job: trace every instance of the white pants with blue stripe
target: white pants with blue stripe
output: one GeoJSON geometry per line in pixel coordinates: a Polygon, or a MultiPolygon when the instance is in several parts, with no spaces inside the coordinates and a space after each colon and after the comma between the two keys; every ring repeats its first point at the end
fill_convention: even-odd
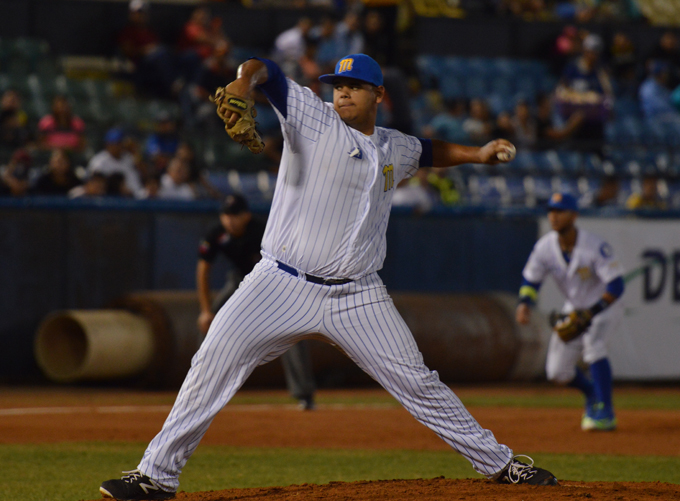
{"type": "Polygon", "coordinates": [[[281,270],[271,260],[262,259],[216,316],[202,345],[193,358],[191,367],[162,429],[149,445],[139,465],[139,470],[169,490],[178,490],[180,472],[217,414],[229,401],[257,366],[275,359],[301,339],[319,333],[329,342],[337,346],[402,404],[416,419],[431,429],[453,448],[470,461],[477,472],[490,478],[495,477],[511,460],[513,453],[507,446],[499,444],[491,432],[482,428],[450,389],[439,380],[438,374],[425,366],[412,334],[399,314],[378,275],[374,274],[344,285],[327,286],[312,283],[281,270]]]}

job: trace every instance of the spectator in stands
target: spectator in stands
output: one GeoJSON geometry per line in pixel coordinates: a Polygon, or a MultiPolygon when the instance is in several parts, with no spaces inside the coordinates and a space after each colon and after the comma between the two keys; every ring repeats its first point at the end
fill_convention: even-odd
{"type": "Polygon", "coordinates": [[[232,82],[236,77],[237,65],[231,56],[231,43],[226,40],[220,40],[216,44],[212,55],[202,62],[193,81],[183,89],[180,98],[184,120],[184,125],[189,129],[197,128],[212,131],[222,129],[224,125],[215,112],[215,105],[209,101],[209,96],[213,94],[217,87],[224,86],[226,82],[232,82]]]}
{"type": "Polygon", "coordinates": [[[334,36],[337,24],[335,19],[330,16],[324,16],[318,25],[314,26],[310,31],[309,38],[317,43],[316,59],[324,72],[332,72],[335,64],[338,51],[336,45],[334,36]]]}
{"type": "Polygon", "coordinates": [[[225,196],[209,181],[206,170],[200,165],[193,148],[190,143],[183,141],[178,146],[175,156],[185,162],[189,167],[190,173],[189,182],[193,188],[196,198],[206,198],[221,199],[225,196]]]}
{"type": "Polygon", "coordinates": [[[554,149],[559,147],[568,145],[567,141],[571,138],[581,125],[585,116],[582,111],[574,111],[564,123],[560,125],[555,123],[551,97],[546,94],[540,94],[537,100],[536,125],[536,131],[537,141],[535,147],[539,149],[554,149]]]}
{"type": "Polygon", "coordinates": [[[496,118],[492,136],[507,139],[514,143],[515,129],[513,122],[513,115],[509,112],[504,110],[499,112],[496,118]]]}
{"type": "Polygon", "coordinates": [[[174,58],[170,51],[162,44],[158,35],[148,24],[149,4],[147,0],[131,0],[129,4],[129,13],[128,22],[118,36],[118,46],[121,53],[134,64],[134,71],[132,77],[137,90],[142,93],[162,97],[173,97],[178,95],[183,83],[174,58]]]}
{"type": "Polygon", "coordinates": [[[278,62],[285,70],[289,64],[294,64],[304,55],[308,36],[313,24],[312,20],[307,17],[301,17],[295,26],[279,34],[276,38],[274,44],[274,50],[272,58],[278,62]]]}
{"type": "Polygon", "coordinates": [[[84,183],[71,189],[68,193],[68,197],[72,199],[79,198],[87,198],[102,197],[107,195],[108,187],[108,177],[100,172],[94,172],[89,174],[84,183]]]}
{"type": "Polygon", "coordinates": [[[22,196],[27,194],[29,187],[29,176],[32,163],[32,158],[26,150],[22,149],[17,149],[12,155],[8,163],[0,169],[0,196],[22,196]]]}
{"type": "Polygon", "coordinates": [[[644,209],[655,210],[664,210],[668,207],[659,194],[658,189],[658,176],[651,174],[644,176],[641,183],[641,191],[632,193],[626,202],[626,208],[632,210],[644,209]]]}
{"type": "MultiPolygon", "coordinates": [[[[88,165],[88,172],[90,175],[97,173],[104,175],[107,179],[114,175],[122,176],[122,182],[118,190],[109,194],[136,197],[140,197],[143,186],[140,175],[135,166],[135,161],[133,155],[124,150],[123,142],[126,134],[120,129],[114,127],[107,132],[104,139],[105,145],[104,149],[93,156],[88,165]]],[[[110,188],[114,188],[117,183],[112,182],[110,188]]]]}
{"type": "Polygon", "coordinates": [[[566,25],[556,39],[549,58],[552,64],[552,70],[555,75],[560,75],[568,62],[575,58],[581,53],[582,47],[582,35],[576,26],[572,25],[566,25]]]}
{"type": "Polygon", "coordinates": [[[511,121],[513,132],[513,141],[517,148],[531,148],[537,143],[537,125],[528,102],[524,100],[519,100],[515,106],[513,115],[511,121]]]}
{"type": "Polygon", "coordinates": [[[361,16],[356,12],[351,10],[346,13],[344,18],[336,27],[334,36],[335,40],[335,49],[338,51],[335,56],[336,61],[345,55],[360,53],[364,52],[364,36],[362,31],[361,16]]]}
{"type": "Polygon", "coordinates": [[[167,111],[162,111],[156,117],[155,131],[148,137],[145,145],[144,154],[151,164],[151,172],[160,174],[164,173],[168,165],[169,160],[175,155],[180,141],[177,122],[167,111]]]}
{"type": "Polygon", "coordinates": [[[194,200],[196,197],[196,193],[189,182],[190,178],[190,168],[185,161],[177,157],[173,157],[170,161],[167,168],[167,172],[161,176],[158,194],[158,198],[164,199],[185,200],[194,200]]]}
{"type": "Polygon", "coordinates": [[[494,126],[487,103],[483,100],[478,98],[472,98],[469,104],[469,116],[463,122],[463,129],[473,143],[478,144],[485,143],[490,140],[492,131],[494,126]]]}
{"type": "Polygon", "coordinates": [[[597,191],[589,192],[584,195],[579,201],[579,206],[583,208],[599,208],[614,207],[619,205],[619,189],[620,183],[618,177],[613,175],[609,175],[602,178],[600,185],[597,191]]]}
{"type": "Polygon", "coordinates": [[[649,71],[650,63],[659,61],[667,63],[670,69],[670,75],[668,85],[671,89],[680,85],[680,41],[677,35],[672,31],[666,31],[661,36],[658,43],[647,56],[646,61],[646,71],[649,71]]]}
{"type": "Polygon", "coordinates": [[[637,58],[634,44],[630,38],[623,32],[616,32],[613,37],[609,52],[609,64],[611,68],[613,77],[619,89],[618,94],[621,96],[632,97],[636,97],[636,93],[638,81],[637,66],[637,58]]]}
{"type": "Polygon", "coordinates": [[[15,89],[10,88],[4,92],[0,101],[0,145],[14,149],[24,147],[31,139],[31,131],[28,122],[28,116],[22,108],[21,98],[19,92],[15,89]]]}
{"type": "Polygon", "coordinates": [[[178,50],[185,53],[190,52],[196,55],[200,60],[204,60],[212,55],[218,43],[228,41],[222,27],[222,19],[218,17],[212,17],[210,11],[204,7],[199,7],[194,9],[189,20],[185,24],[182,30],[178,43],[178,50]]]}
{"type": "Polygon", "coordinates": [[[465,142],[469,138],[463,127],[463,124],[466,117],[465,110],[465,101],[461,99],[450,99],[444,101],[444,110],[434,116],[430,122],[423,127],[422,133],[423,137],[431,139],[439,139],[450,142],[458,143],[465,142]]]}
{"type": "Polygon", "coordinates": [[[412,208],[416,213],[421,214],[428,212],[432,209],[437,201],[438,195],[437,191],[431,186],[427,179],[430,169],[428,168],[420,168],[413,177],[406,179],[399,183],[395,191],[392,202],[393,206],[398,207],[412,208]]]}
{"type": "Polygon", "coordinates": [[[602,39],[598,35],[590,34],[583,40],[583,51],[581,56],[567,65],[555,92],[558,109],[563,120],[568,121],[571,115],[577,111],[583,112],[585,116],[579,128],[571,135],[575,141],[575,147],[588,151],[600,152],[603,145],[605,124],[609,117],[613,102],[613,94],[609,76],[601,62],[600,57],[603,47],[602,39]]]}
{"type": "Polygon", "coordinates": [[[153,175],[148,177],[147,177],[144,184],[144,188],[142,192],[141,199],[155,199],[159,197],[161,175],[153,175]]]}
{"type": "Polygon", "coordinates": [[[42,149],[49,150],[57,148],[66,150],[70,152],[82,152],[85,147],[85,123],[80,117],[73,115],[71,106],[66,96],[62,95],[58,95],[53,98],[52,104],[51,113],[41,118],[38,124],[38,135],[39,145],[42,149]]]}
{"type": "Polygon", "coordinates": [[[390,35],[385,24],[384,18],[380,11],[374,9],[369,11],[365,14],[363,31],[364,41],[364,48],[363,53],[369,55],[379,63],[381,67],[389,67],[396,64],[395,45],[396,41],[396,37],[390,35]]]}
{"type": "Polygon", "coordinates": [[[54,149],[49,159],[48,168],[47,172],[40,176],[30,190],[30,194],[41,195],[59,195],[66,196],[70,190],[77,186],[81,183],[73,171],[68,153],[63,149],[54,149]]]}
{"type": "Polygon", "coordinates": [[[645,119],[656,122],[675,123],[680,124],[680,114],[672,104],[671,91],[668,86],[671,70],[670,66],[664,61],[652,61],[649,66],[649,76],[644,80],[639,89],[639,100],[641,109],[645,119]]]}

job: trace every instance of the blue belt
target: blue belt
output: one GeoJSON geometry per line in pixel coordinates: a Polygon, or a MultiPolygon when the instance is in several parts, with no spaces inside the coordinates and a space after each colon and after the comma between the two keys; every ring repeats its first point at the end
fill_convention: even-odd
{"type": "Polygon", "coordinates": [[[341,285],[346,284],[353,281],[353,280],[345,278],[343,279],[326,279],[312,275],[297,271],[298,270],[279,261],[276,261],[278,268],[296,277],[301,276],[307,281],[318,284],[323,285],[341,285]]]}

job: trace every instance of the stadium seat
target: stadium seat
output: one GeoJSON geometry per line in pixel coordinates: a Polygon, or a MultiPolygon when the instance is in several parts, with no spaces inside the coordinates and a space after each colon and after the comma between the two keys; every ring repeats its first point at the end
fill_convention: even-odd
{"type": "Polygon", "coordinates": [[[489,176],[483,175],[470,175],[467,180],[467,191],[470,203],[473,205],[494,206],[501,206],[503,199],[503,194],[499,188],[499,181],[505,181],[502,177],[489,176]]]}
{"type": "Polygon", "coordinates": [[[444,99],[457,99],[465,96],[465,89],[460,79],[456,76],[452,74],[447,74],[442,77],[440,84],[440,91],[444,99]]]}
{"type": "Polygon", "coordinates": [[[464,77],[464,94],[468,99],[475,98],[486,99],[489,93],[489,90],[487,86],[487,80],[483,75],[471,74],[464,77]]]}
{"type": "Polygon", "coordinates": [[[504,199],[509,205],[518,206],[527,206],[527,194],[524,176],[505,176],[505,184],[506,190],[504,199]]]}

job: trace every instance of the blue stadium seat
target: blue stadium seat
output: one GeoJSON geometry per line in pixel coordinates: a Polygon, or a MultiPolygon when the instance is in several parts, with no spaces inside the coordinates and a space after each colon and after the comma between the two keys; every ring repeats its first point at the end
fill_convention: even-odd
{"type": "Polygon", "coordinates": [[[498,187],[498,180],[495,176],[477,175],[470,175],[467,180],[467,191],[471,205],[496,206],[502,205],[503,195],[498,187]]]}
{"type": "Polygon", "coordinates": [[[520,205],[522,206],[527,205],[527,193],[525,185],[525,180],[523,176],[505,176],[506,191],[505,198],[510,205],[520,205]]]}
{"type": "Polygon", "coordinates": [[[667,182],[668,194],[668,204],[669,208],[680,209],[680,180],[676,180],[671,181],[667,182]]]}
{"type": "Polygon", "coordinates": [[[558,191],[559,187],[559,182],[558,178],[554,178],[551,176],[530,176],[527,180],[527,192],[537,204],[543,204],[550,198],[553,192],[558,191]]]}
{"type": "Polygon", "coordinates": [[[443,76],[440,82],[440,91],[444,99],[457,99],[465,96],[465,89],[459,78],[452,74],[447,74],[443,76]]]}
{"type": "Polygon", "coordinates": [[[467,58],[453,56],[449,56],[444,58],[444,75],[454,75],[460,77],[470,74],[470,69],[467,58]]]}
{"type": "Polygon", "coordinates": [[[491,77],[497,75],[495,71],[495,65],[491,58],[474,57],[467,59],[467,65],[468,73],[474,74],[486,77],[491,77]]]}
{"type": "Polygon", "coordinates": [[[592,153],[588,153],[583,156],[583,171],[586,176],[599,176],[604,174],[603,168],[603,164],[602,160],[598,154],[592,153]]]}
{"type": "Polygon", "coordinates": [[[487,81],[485,77],[481,75],[470,74],[464,78],[465,97],[470,98],[480,98],[485,99],[489,92],[487,86],[487,81]]]}
{"type": "Polygon", "coordinates": [[[508,164],[510,171],[515,171],[527,174],[535,172],[537,169],[536,161],[532,153],[524,150],[518,151],[514,160],[508,164]]]}
{"type": "Polygon", "coordinates": [[[577,151],[557,150],[558,159],[562,167],[562,172],[568,175],[574,176],[582,172],[584,167],[583,164],[583,155],[577,151]]]}
{"type": "Polygon", "coordinates": [[[443,56],[427,55],[419,55],[416,59],[416,63],[419,72],[425,81],[432,80],[439,82],[446,72],[445,62],[443,56]]]}
{"type": "Polygon", "coordinates": [[[578,199],[581,193],[580,194],[579,182],[578,178],[570,177],[559,177],[559,191],[569,193],[573,195],[578,199]]]}
{"type": "Polygon", "coordinates": [[[487,79],[489,91],[503,96],[507,96],[509,101],[511,99],[510,95],[511,96],[515,94],[516,90],[515,84],[513,79],[507,76],[499,75],[495,76],[489,77],[487,79]]]}

